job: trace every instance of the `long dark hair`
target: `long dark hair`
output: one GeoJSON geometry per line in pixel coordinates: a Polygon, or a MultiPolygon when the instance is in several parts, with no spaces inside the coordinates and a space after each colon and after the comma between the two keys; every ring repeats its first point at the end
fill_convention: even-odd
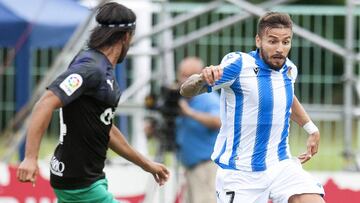
{"type": "Polygon", "coordinates": [[[99,25],[93,29],[88,42],[88,47],[94,49],[99,49],[110,46],[116,43],[116,42],[124,37],[126,33],[134,34],[136,17],[135,13],[130,9],[122,5],[115,2],[111,2],[103,5],[99,7],[96,16],[96,20],[99,25]]]}

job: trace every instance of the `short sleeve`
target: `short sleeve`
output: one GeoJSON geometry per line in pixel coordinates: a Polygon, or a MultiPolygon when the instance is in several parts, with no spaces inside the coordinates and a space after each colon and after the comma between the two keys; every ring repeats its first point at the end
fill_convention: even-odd
{"type": "Polygon", "coordinates": [[[71,67],[55,79],[47,88],[47,89],[51,91],[56,95],[57,95],[62,102],[64,106],[70,103],[80,96],[86,91],[94,88],[99,85],[102,73],[101,70],[95,67],[84,64],[80,65],[74,66],[71,67]]]}
{"type": "Polygon", "coordinates": [[[220,66],[223,70],[223,74],[220,80],[216,81],[214,86],[208,86],[208,92],[214,91],[224,87],[230,86],[235,80],[239,75],[241,70],[242,64],[242,60],[241,53],[239,52],[234,52],[227,54],[222,60],[220,66]]]}

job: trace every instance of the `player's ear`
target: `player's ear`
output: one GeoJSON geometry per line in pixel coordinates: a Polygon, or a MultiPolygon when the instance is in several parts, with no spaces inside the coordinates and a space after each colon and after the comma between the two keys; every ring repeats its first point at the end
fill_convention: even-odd
{"type": "Polygon", "coordinates": [[[259,35],[257,34],[255,38],[256,46],[258,48],[262,47],[261,46],[261,39],[259,35]]]}
{"type": "Polygon", "coordinates": [[[128,42],[129,43],[130,43],[133,37],[133,36],[132,32],[126,32],[126,34],[124,36],[124,41],[128,42]]]}

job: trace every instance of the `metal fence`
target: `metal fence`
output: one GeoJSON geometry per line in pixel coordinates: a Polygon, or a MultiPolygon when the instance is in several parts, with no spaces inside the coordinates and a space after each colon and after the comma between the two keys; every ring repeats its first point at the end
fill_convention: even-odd
{"type": "MultiPolygon", "coordinates": [[[[12,49],[2,48],[0,51],[0,62],[3,66],[3,74],[0,74],[0,131],[4,130],[4,129],[9,123],[15,114],[16,109],[15,108],[15,73],[14,66],[13,62],[9,56],[11,56],[12,49]],[[9,62],[11,64],[5,64],[9,62]]],[[[32,91],[38,83],[43,77],[51,65],[57,55],[60,53],[61,49],[59,48],[53,48],[51,49],[41,49],[33,51],[32,59],[32,63],[33,63],[30,77],[31,81],[32,91]]],[[[58,116],[54,116],[52,121],[48,132],[51,134],[58,135],[58,116]]]]}
{"type": "MultiPolygon", "coordinates": [[[[305,106],[320,128],[322,133],[322,141],[317,164],[322,163],[318,166],[308,166],[314,169],[338,170],[349,166],[342,157],[344,146],[343,124],[342,117],[342,108],[344,97],[344,64],[343,58],[300,37],[294,36],[290,57],[299,68],[299,75],[295,89],[296,95],[305,106]],[[332,159],[338,162],[328,162],[332,159]]],[[[248,52],[255,48],[254,39],[256,31],[257,17],[250,17],[245,20],[203,37],[195,41],[176,48],[174,52],[174,59],[175,67],[185,56],[198,56],[208,64],[218,64],[225,54],[232,51],[241,51],[248,52]]],[[[343,47],[345,43],[345,26],[346,6],[310,6],[287,5],[272,7],[273,10],[289,13],[296,24],[338,44],[343,47]]],[[[200,29],[214,22],[219,21],[243,11],[231,5],[224,5],[214,11],[203,14],[193,19],[175,26],[172,30],[174,40],[200,29]]],[[[12,63],[3,74],[0,74],[0,129],[3,129],[9,120],[14,114],[14,69],[12,63]]],[[[49,50],[38,50],[34,52],[33,59],[32,81],[34,86],[51,64],[60,49],[53,49],[49,50]]],[[[293,153],[298,153],[305,149],[306,134],[293,124],[291,130],[290,142],[293,147],[293,153]]],[[[166,9],[173,17],[201,7],[205,4],[195,3],[169,3],[166,9]]],[[[360,50],[359,40],[360,36],[359,26],[360,22],[360,9],[355,9],[355,20],[356,40],[354,45],[356,52],[360,50]]],[[[357,120],[354,120],[352,140],[354,149],[359,149],[360,145],[357,120]]],[[[58,128],[57,116],[54,116],[48,134],[57,136],[58,128]]],[[[8,49],[0,49],[0,64],[5,61],[8,49]]],[[[156,36],[152,38],[154,47],[161,45],[161,37],[156,36]]],[[[160,57],[154,55],[153,60],[154,66],[159,66],[160,57]]],[[[154,24],[159,23],[160,19],[159,13],[154,13],[154,24]]],[[[360,64],[356,63],[355,79],[360,71],[360,64]]],[[[130,73],[127,79],[131,84],[132,78],[130,73]]],[[[358,105],[358,99],[354,99],[355,104],[358,105]]]]}

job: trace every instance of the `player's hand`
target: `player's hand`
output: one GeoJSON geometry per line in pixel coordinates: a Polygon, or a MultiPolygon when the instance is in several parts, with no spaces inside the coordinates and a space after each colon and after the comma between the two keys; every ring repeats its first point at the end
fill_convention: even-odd
{"type": "Polygon", "coordinates": [[[38,173],[38,166],[37,161],[38,160],[34,159],[25,158],[21,163],[18,168],[17,171],[17,179],[21,182],[31,182],[33,186],[35,186],[36,180],[38,173]]]}
{"type": "Polygon", "coordinates": [[[166,181],[167,181],[170,175],[170,174],[166,167],[162,164],[154,162],[151,162],[148,169],[144,169],[147,171],[152,174],[155,180],[160,186],[164,185],[166,181]]]}
{"type": "Polygon", "coordinates": [[[204,81],[209,85],[213,85],[216,83],[214,82],[218,80],[222,77],[223,71],[223,70],[220,66],[220,65],[215,66],[211,65],[212,66],[207,67],[202,70],[201,76],[204,81]]]}
{"type": "Polygon", "coordinates": [[[320,138],[320,134],[318,131],[310,135],[309,136],[307,140],[307,151],[299,155],[298,157],[301,163],[304,163],[311,159],[311,157],[315,155],[318,151],[319,144],[320,138]]]}

